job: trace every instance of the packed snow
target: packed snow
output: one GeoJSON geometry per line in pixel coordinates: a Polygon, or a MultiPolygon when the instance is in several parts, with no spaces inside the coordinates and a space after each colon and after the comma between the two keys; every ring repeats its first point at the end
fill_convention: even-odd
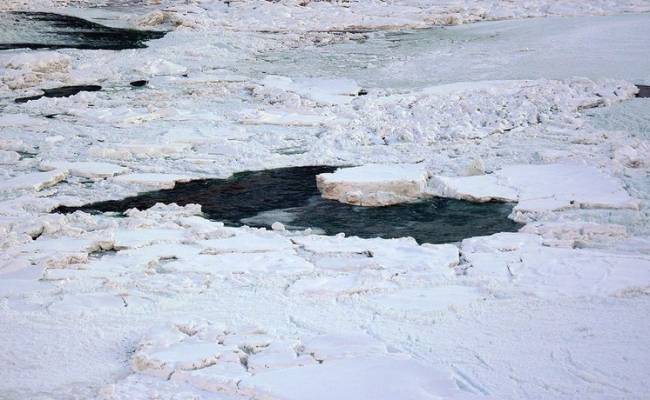
{"type": "MultiPolygon", "coordinates": [[[[147,48],[126,50],[18,49],[0,51],[0,330],[0,398],[98,399],[523,399],[626,399],[647,397],[650,266],[649,99],[635,98],[638,84],[648,84],[650,4],[643,0],[603,1],[345,1],[172,1],[8,0],[0,5],[1,10],[55,11],[114,26],[170,31],[161,39],[147,42],[147,48]],[[51,213],[54,208],[117,199],[197,179],[224,178],[241,171],[305,165],[335,165],[339,169],[316,178],[323,197],[360,206],[388,206],[435,196],[479,202],[512,202],[512,219],[525,224],[521,230],[442,244],[417,243],[413,238],[372,239],[288,229],[278,220],[271,229],[225,226],[222,221],[206,219],[198,205],[159,204],[147,210],[130,209],[123,214],[51,213]],[[13,99],[39,94],[41,89],[90,84],[103,86],[101,91],[16,103],[13,99]]],[[[3,43],[13,36],[8,29],[0,37],[3,43]]],[[[12,26],[2,14],[0,26],[12,26]]]]}

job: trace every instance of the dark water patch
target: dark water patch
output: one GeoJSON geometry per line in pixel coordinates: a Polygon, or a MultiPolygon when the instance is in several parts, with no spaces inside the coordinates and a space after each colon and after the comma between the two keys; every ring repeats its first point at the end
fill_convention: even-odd
{"type": "Polygon", "coordinates": [[[35,153],[24,151],[15,151],[20,155],[21,159],[30,159],[34,158],[39,154],[34,152],[35,153]]]}
{"type": "Polygon", "coordinates": [[[0,14],[0,50],[23,48],[37,49],[44,48],[54,49],[63,48],[92,49],[119,50],[146,47],[145,41],[162,38],[166,32],[140,30],[110,27],[73,16],[42,12],[5,12],[0,14]]]}
{"type": "Polygon", "coordinates": [[[90,91],[88,92],[98,91],[102,89],[102,87],[98,85],[80,85],[76,86],[65,86],[56,88],[46,89],[41,89],[44,94],[14,99],[16,103],[25,103],[32,100],[37,100],[43,97],[53,98],[60,97],[67,97],[75,95],[83,91],[90,91]]]}
{"type": "Polygon", "coordinates": [[[639,91],[636,95],[637,98],[650,98],[650,86],[648,85],[636,85],[636,86],[639,90],[639,91]]]}
{"type": "Polygon", "coordinates": [[[367,238],[374,237],[392,238],[411,236],[421,243],[442,243],[458,241],[468,237],[518,230],[520,225],[507,218],[512,210],[512,204],[500,203],[484,203],[480,204],[450,199],[434,198],[418,202],[384,207],[363,207],[353,206],[321,198],[317,188],[315,176],[321,173],[332,172],[335,167],[319,166],[241,172],[228,179],[199,180],[176,184],[174,188],[150,192],[119,200],[94,203],[79,207],[59,207],[54,212],[70,213],[79,210],[91,212],[123,212],[131,208],[146,209],[158,203],[186,205],[192,203],[200,203],[207,218],[222,221],[231,226],[240,226],[244,224],[251,226],[268,227],[275,221],[283,222],[290,229],[314,228],[327,234],[343,233],[367,238]]]}
{"type": "Polygon", "coordinates": [[[148,80],[138,80],[130,82],[130,86],[135,87],[142,87],[147,85],[148,84],[148,80]]]}

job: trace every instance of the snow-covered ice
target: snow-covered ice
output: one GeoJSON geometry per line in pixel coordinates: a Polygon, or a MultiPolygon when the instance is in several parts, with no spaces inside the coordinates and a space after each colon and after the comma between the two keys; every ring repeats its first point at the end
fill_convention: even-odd
{"type": "MultiPolygon", "coordinates": [[[[355,399],[369,395],[378,399],[402,398],[411,400],[432,398],[467,399],[474,397],[459,389],[450,374],[434,371],[407,355],[388,351],[386,346],[366,334],[358,333],[291,338],[280,338],[269,335],[259,329],[241,333],[223,331],[209,324],[191,325],[175,325],[165,330],[156,330],[153,337],[143,340],[134,356],[132,364],[135,372],[189,385],[200,390],[250,398],[315,399],[355,399]]],[[[113,393],[123,384],[119,382],[115,386],[104,389],[104,393],[113,393]]],[[[143,380],[139,375],[132,375],[128,379],[143,380]]]]}
{"type": "Polygon", "coordinates": [[[45,171],[52,170],[67,170],[71,175],[88,178],[104,178],[128,172],[128,169],[115,164],[99,162],[77,162],[55,161],[43,161],[40,165],[40,169],[45,171]]]}
{"type": "Polygon", "coordinates": [[[540,236],[520,233],[512,234],[504,233],[488,237],[467,239],[462,242],[461,252],[469,265],[466,273],[470,278],[484,281],[490,287],[495,279],[507,283],[512,289],[536,296],[556,296],[560,295],[579,296],[609,295],[614,296],[626,296],[646,292],[650,286],[650,259],[645,255],[627,255],[598,250],[558,248],[544,246],[540,236]]]}
{"type": "Polygon", "coordinates": [[[351,204],[367,206],[382,206],[416,200],[424,196],[428,177],[427,171],[421,165],[407,164],[394,164],[386,165],[371,164],[358,167],[339,169],[332,173],[321,174],[317,176],[317,183],[323,197],[351,204]]]}
{"type": "Polygon", "coordinates": [[[68,176],[68,172],[65,170],[54,170],[49,172],[38,172],[20,175],[7,179],[0,184],[0,190],[5,191],[24,189],[30,189],[37,191],[53,186],[62,181],[68,176]]]}
{"type": "MultiPolygon", "coordinates": [[[[420,0],[378,1],[162,1],[11,0],[0,3],[1,10],[55,11],[109,25],[170,31],[161,39],[147,42],[147,48],[126,50],[16,49],[0,51],[0,320],[0,398],[99,399],[434,399],[634,399],[647,397],[650,293],[649,99],[635,98],[637,84],[648,84],[650,5],[646,0],[549,1],[420,0]],[[527,225],[517,232],[466,238],[459,243],[419,244],[412,238],[372,239],[285,229],[282,211],[263,216],[277,221],[272,230],[231,226],[205,218],[199,205],[162,205],[121,214],[51,213],[55,208],[118,199],[196,179],[229,177],[238,171],[328,164],[341,168],[317,178],[323,197],[362,206],[383,206],[437,196],[480,202],[514,202],[512,218],[527,225]],[[102,91],[16,103],[14,99],[39,94],[43,88],[101,84],[102,91]],[[149,82],[140,88],[128,84],[141,78],[149,82]]],[[[7,16],[0,14],[0,43],[17,37],[7,16]]]]}
{"type": "Polygon", "coordinates": [[[462,177],[452,177],[436,176],[432,179],[433,193],[437,195],[481,202],[492,201],[518,201],[513,212],[541,212],[571,208],[637,208],[639,204],[638,200],[633,199],[625,189],[620,181],[593,167],[582,165],[558,164],[547,164],[545,165],[517,165],[507,166],[489,175],[462,177]]]}
{"type": "Polygon", "coordinates": [[[136,184],[158,188],[172,188],[176,182],[186,182],[191,180],[192,178],[186,175],[157,173],[133,173],[131,174],[126,174],[118,176],[113,179],[114,182],[130,184],[136,184]]]}
{"type": "Polygon", "coordinates": [[[355,81],[350,79],[340,79],[336,80],[332,79],[302,79],[294,81],[290,78],[281,76],[268,76],[261,81],[265,87],[284,90],[285,91],[294,92],[307,98],[321,103],[330,104],[347,103],[351,101],[355,95],[357,97],[361,89],[355,81]]]}

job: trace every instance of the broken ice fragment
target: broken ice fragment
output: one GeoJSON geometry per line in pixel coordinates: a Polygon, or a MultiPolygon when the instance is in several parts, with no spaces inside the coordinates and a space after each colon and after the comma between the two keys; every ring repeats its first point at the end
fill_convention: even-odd
{"type": "Polygon", "coordinates": [[[4,191],[26,189],[31,189],[37,191],[39,191],[45,188],[53,186],[62,181],[68,176],[68,170],[54,170],[47,172],[39,172],[20,175],[10,179],[0,182],[0,191],[4,191]]]}
{"type": "Polygon", "coordinates": [[[122,167],[115,164],[100,162],[79,162],[57,161],[42,161],[39,167],[42,170],[47,171],[55,169],[68,170],[71,175],[88,178],[104,178],[128,172],[128,168],[122,167]]]}
{"type": "Polygon", "coordinates": [[[332,173],[325,173],[317,175],[317,185],[323,197],[345,203],[366,206],[383,206],[416,200],[427,196],[426,191],[428,173],[423,166],[416,164],[369,164],[363,166],[339,169],[332,173]]]}

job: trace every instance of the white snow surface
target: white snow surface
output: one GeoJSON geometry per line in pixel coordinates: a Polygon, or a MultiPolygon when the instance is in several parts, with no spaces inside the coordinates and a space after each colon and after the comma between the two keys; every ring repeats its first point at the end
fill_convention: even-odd
{"type": "Polygon", "coordinates": [[[120,51],[0,50],[0,360],[0,399],[103,399],[492,399],[634,399],[647,397],[650,293],[649,120],[647,99],[634,99],[636,82],[648,84],[650,3],[643,0],[605,1],[544,0],[496,2],[479,0],[321,1],[146,1],[135,4],[120,0],[8,0],[0,9],[56,10],[112,25],[171,30],[163,39],[147,42],[148,48],[120,51]],[[50,213],[54,208],[120,198],[198,178],[225,178],[238,171],[305,165],[334,165],[342,168],[320,180],[331,184],[332,198],[362,205],[383,205],[435,195],[478,201],[509,201],[515,204],[511,218],[526,224],[519,232],[467,238],[460,243],[419,244],[411,238],[388,239],[317,235],[310,231],[291,231],[276,223],[273,230],[233,227],[204,218],[199,205],[157,205],[148,210],[128,210],[124,216],[50,213]],[[76,84],[100,84],[104,90],[14,104],[13,99],[39,93],[39,89],[76,84]],[[148,79],[144,88],[130,88],[129,81],[148,79]]]}
{"type": "Polygon", "coordinates": [[[271,2],[260,2],[249,0],[226,2],[217,2],[210,0],[179,1],[175,0],[147,0],[133,4],[127,0],[7,0],[0,6],[0,10],[45,9],[62,7],[114,6],[137,5],[138,14],[132,18],[131,23],[144,28],[161,27],[200,29],[212,29],[217,28],[244,31],[280,32],[325,31],[413,28],[425,28],[437,25],[454,25],[484,21],[523,18],[557,16],[606,15],[649,11],[650,7],[645,0],[622,0],[618,1],[596,0],[585,2],[574,0],[538,0],[515,2],[494,2],[486,0],[462,0],[454,1],[428,0],[402,0],[387,2],[379,0],[324,1],[304,0],[282,0],[271,2]]]}
{"type": "Polygon", "coordinates": [[[433,176],[431,193],[439,196],[455,198],[479,202],[495,201],[517,201],[514,212],[519,213],[541,212],[573,208],[628,208],[635,209],[639,207],[639,201],[631,197],[620,181],[591,166],[563,164],[547,164],[543,165],[517,165],[507,166],[491,175],[460,177],[433,176]]]}
{"type": "Polygon", "coordinates": [[[114,182],[132,184],[138,184],[147,186],[151,186],[155,188],[170,188],[174,186],[176,182],[186,182],[192,179],[190,176],[174,174],[154,173],[134,173],[132,174],[127,174],[118,176],[113,179],[114,182]]]}
{"type": "Polygon", "coordinates": [[[110,177],[128,172],[128,169],[114,164],[102,162],[77,162],[55,161],[46,161],[41,162],[39,169],[46,171],[59,169],[64,170],[68,170],[71,175],[88,178],[103,178],[110,177]]]}
{"type": "Polygon", "coordinates": [[[54,170],[47,172],[38,172],[21,175],[8,179],[7,179],[0,183],[0,191],[8,191],[24,189],[30,189],[35,191],[39,191],[45,188],[55,185],[65,179],[68,173],[64,170],[54,170]]]}

